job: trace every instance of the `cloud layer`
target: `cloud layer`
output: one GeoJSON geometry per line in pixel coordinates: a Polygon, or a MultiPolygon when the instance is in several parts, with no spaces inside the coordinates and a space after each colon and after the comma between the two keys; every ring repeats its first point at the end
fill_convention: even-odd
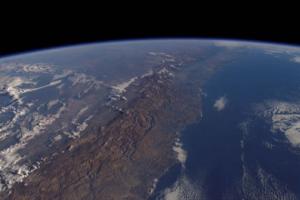
{"type": "Polygon", "coordinates": [[[287,139],[290,143],[291,145],[295,147],[299,147],[300,145],[300,103],[298,102],[294,103],[278,101],[269,101],[262,104],[264,105],[259,105],[257,108],[257,114],[271,122],[271,131],[274,132],[280,131],[280,132],[284,133],[287,139]]]}
{"type": "Polygon", "coordinates": [[[201,186],[191,181],[187,176],[183,175],[182,175],[172,187],[165,189],[165,191],[163,193],[163,200],[195,200],[202,199],[203,196],[201,192],[201,186]]]}
{"type": "Polygon", "coordinates": [[[300,63],[300,56],[297,56],[293,58],[292,57],[292,61],[298,63],[300,63]]]}

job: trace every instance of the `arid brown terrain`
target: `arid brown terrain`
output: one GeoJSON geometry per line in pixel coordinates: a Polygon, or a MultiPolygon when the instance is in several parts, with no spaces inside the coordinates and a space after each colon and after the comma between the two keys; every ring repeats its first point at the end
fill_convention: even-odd
{"type": "MultiPolygon", "coordinates": [[[[141,76],[130,79],[127,83],[126,90],[121,89],[126,86],[115,87],[81,74],[76,74],[76,78],[72,78],[73,74],[68,72],[59,78],[69,77],[73,82],[70,88],[75,87],[77,83],[81,83],[73,91],[69,89],[65,91],[71,99],[67,105],[66,110],[47,132],[55,131],[57,135],[49,144],[49,134],[43,134],[28,142],[27,148],[20,151],[21,155],[31,155],[32,158],[41,157],[42,153],[35,149],[43,149],[43,145],[48,145],[43,153],[48,156],[28,175],[12,184],[8,182],[2,183],[10,188],[0,193],[0,199],[27,200],[38,200],[57,199],[63,200],[90,199],[117,200],[121,199],[132,200],[148,199],[154,192],[158,181],[170,168],[177,164],[184,165],[185,155],[178,155],[186,152],[178,152],[178,141],[180,137],[180,131],[187,125],[199,120],[202,115],[202,85],[218,67],[220,63],[226,62],[227,56],[224,52],[220,54],[216,53],[206,57],[201,51],[194,51],[191,55],[183,53],[171,55],[164,53],[150,53],[153,64],[150,71],[141,76]],[[65,129],[69,124],[69,119],[73,121],[88,108],[84,104],[90,102],[91,119],[88,126],[84,127],[86,120],[83,114],[80,118],[82,122],[74,129],[84,132],[79,136],[75,130],[71,133],[59,132],[61,125],[65,129]],[[63,134],[67,134],[72,139],[61,139],[63,134]],[[103,92],[98,96],[97,92],[103,92]],[[99,96],[99,103],[96,102],[99,96]]],[[[16,173],[18,178],[23,172],[8,172],[7,174],[16,173]]],[[[3,176],[3,180],[9,179],[3,176]]]]}
{"type": "Polygon", "coordinates": [[[200,106],[201,99],[199,91],[191,91],[186,88],[175,87],[175,81],[168,74],[155,74],[141,80],[137,85],[130,88],[136,95],[128,104],[127,108],[113,119],[105,126],[103,126],[81,138],[70,143],[65,151],[44,165],[21,183],[14,186],[10,194],[5,198],[10,199],[88,199],[145,199],[150,195],[155,180],[164,174],[166,170],[176,162],[176,156],[172,148],[178,131],[185,125],[197,119],[201,113],[200,106]]]}

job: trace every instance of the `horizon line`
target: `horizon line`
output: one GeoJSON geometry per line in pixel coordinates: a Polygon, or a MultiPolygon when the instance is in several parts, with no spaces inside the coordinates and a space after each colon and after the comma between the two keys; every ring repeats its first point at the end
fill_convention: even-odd
{"type": "Polygon", "coordinates": [[[280,42],[274,41],[276,42],[262,40],[252,39],[231,38],[209,37],[186,37],[182,36],[184,37],[158,37],[138,38],[118,39],[104,40],[85,42],[81,42],[55,46],[45,47],[22,51],[4,55],[0,55],[0,60],[4,59],[8,59],[13,57],[24,56],[37,53],[43,53],[49,51],[61,50],[65,49],[83,47],[83,46],[102,45],[108,44],[125,43],[134,43],[154,41],[162,41],[160,40],[169,41],[173,40],[176,41],[185,40],[189,41],[194,40],[211,42],[222,41],[235,42],[246,43],[263,44],[277,46],[281,46],[293,48],[300,48],[300,44],[293,44],[284,42],[280,42]]]}

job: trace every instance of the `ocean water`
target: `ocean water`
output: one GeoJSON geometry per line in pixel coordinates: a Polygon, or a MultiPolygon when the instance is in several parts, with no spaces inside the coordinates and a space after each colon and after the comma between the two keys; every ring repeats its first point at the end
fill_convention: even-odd
{"type": "Polygon", "coordinates": [[[282,145],[271,150],[264,147],[263,142],[271,140],[271,137],[277,137],[281,140],[285,140],[283,136],[279,134],[277,135],[270,132],[270,127],[265,123],[253,116],[253,104],[262,102],[266,100],[274,99],[288,101],[299,99],[300,75],[300,64],[293,63],[288,56],[283,56],[277,57],[265,54],[257,50],[250,50],[238,57],[232,62],[222,67],[204,86],[204,91],[207,95],[203,100],[203,119],[197,123],[186,127],[182,134],[183,147],[187,152],[188,156],[185,165],[185,169],[178,169],[178,166],[173,168],[158,182],[156,192],[153,196],[158,199],[163,196],[162,193],[173,186],[177,180],[184,176],[194,185],[193,190],[197,189],[209,199],[221,199],[227,196],[232,198],[241,199],[243,193],[240,186],[243,173],[243,165],[246,165],[249,171],[254,173],[259,166],[278,179],[294,192],[299,194],[300,182],[300,161],[297,155],[290,153],[287,146],[282,145]],[[241,146],[241,141],[243,138],[243,125],[249,125],[249,134],[242,150],[241,146]],[[221,98],[222,96],[227,102],[222,110],[217,110],[214,106],[216,100],[221,98]],[[240,160],[243,154],[244,161],[240,160]]]}

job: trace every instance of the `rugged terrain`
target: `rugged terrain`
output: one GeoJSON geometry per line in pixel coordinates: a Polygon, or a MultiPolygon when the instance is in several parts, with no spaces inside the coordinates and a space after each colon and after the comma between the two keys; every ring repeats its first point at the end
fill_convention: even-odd
{"type": "Polygon", "coordinates": [[[154,188],[155,180],[161,176],[175,161],[176,153],[172,149],[178,132],[185,125],[193,121],[199,117],[200,111],[200,92],[193,93],[185,88],[181,89],[175,86],[171,76],[166,73],[164,74],[156,74],[143,78],[138,85],[130,88],[136,95],[128,104],[124,111],[109,122],[107,125],[100,127],[86,135],[79,140],[74,140],[63,153],[54,158],[37,170],[22,183],[16,185],[9,196],[8,199],[100,199],[143,199],[147,198],[154,188]],[[186,104],[187,100],[190,104],[186,104]]]}
{"type": "MultiPolygon", "coordinates": [[[[192,123],[201,118],[202,114],[201,106],[203,93],[201,89],[203,84],[220,65],[227,61],[229,55],[224,51],[201,55],[202,51],[180,52],[175,51],[174,55],[162,52],[149,52],[151,59],[151,69],[146,73],[140,76],[131,78],[123,83],[114,85],[98,80],[94,76],[69,70],[56,70],[55,66],[32,65],[26,65],[21,75],[26,74],[45,73],[45,79],[49,79],[49,70],[52,74],[59,74],[52,77],[46,85],[44,80],[33,84],[33,78],[28,81],[37,88],[20,89],[21,82],[14,85],[10,83],[11,76],[5,83],[9,86],[3,91],[9,90],[19,103],[16,108],[17,113],[22,107],[29,108],[27,113],[19,119],[8,123],[11,135],[17,129],[17,140],[12,139],[7,135],[2,136],[8,144],[12,140],[16,143],[2,149],[0,159],[3,164],[0,173],[1,187],[0,199],[71,199],[101,199],[108,200],[131,199],[148,199],[155,190],[158,181],[174,164],[180,164],[184,169],[186,154],[180,143],[180,131],[187,125],[192,123]],[[15,162],[13,156],[18,158],[15,162]],[[23,122],[19,127],[18,122],[23,122]],[[47,91],[42,93],[46,87],[47,91]]],[[[13,74],[18,65],[14,64],[11,66],[3,65],[0,69],[13,74]]]]}

